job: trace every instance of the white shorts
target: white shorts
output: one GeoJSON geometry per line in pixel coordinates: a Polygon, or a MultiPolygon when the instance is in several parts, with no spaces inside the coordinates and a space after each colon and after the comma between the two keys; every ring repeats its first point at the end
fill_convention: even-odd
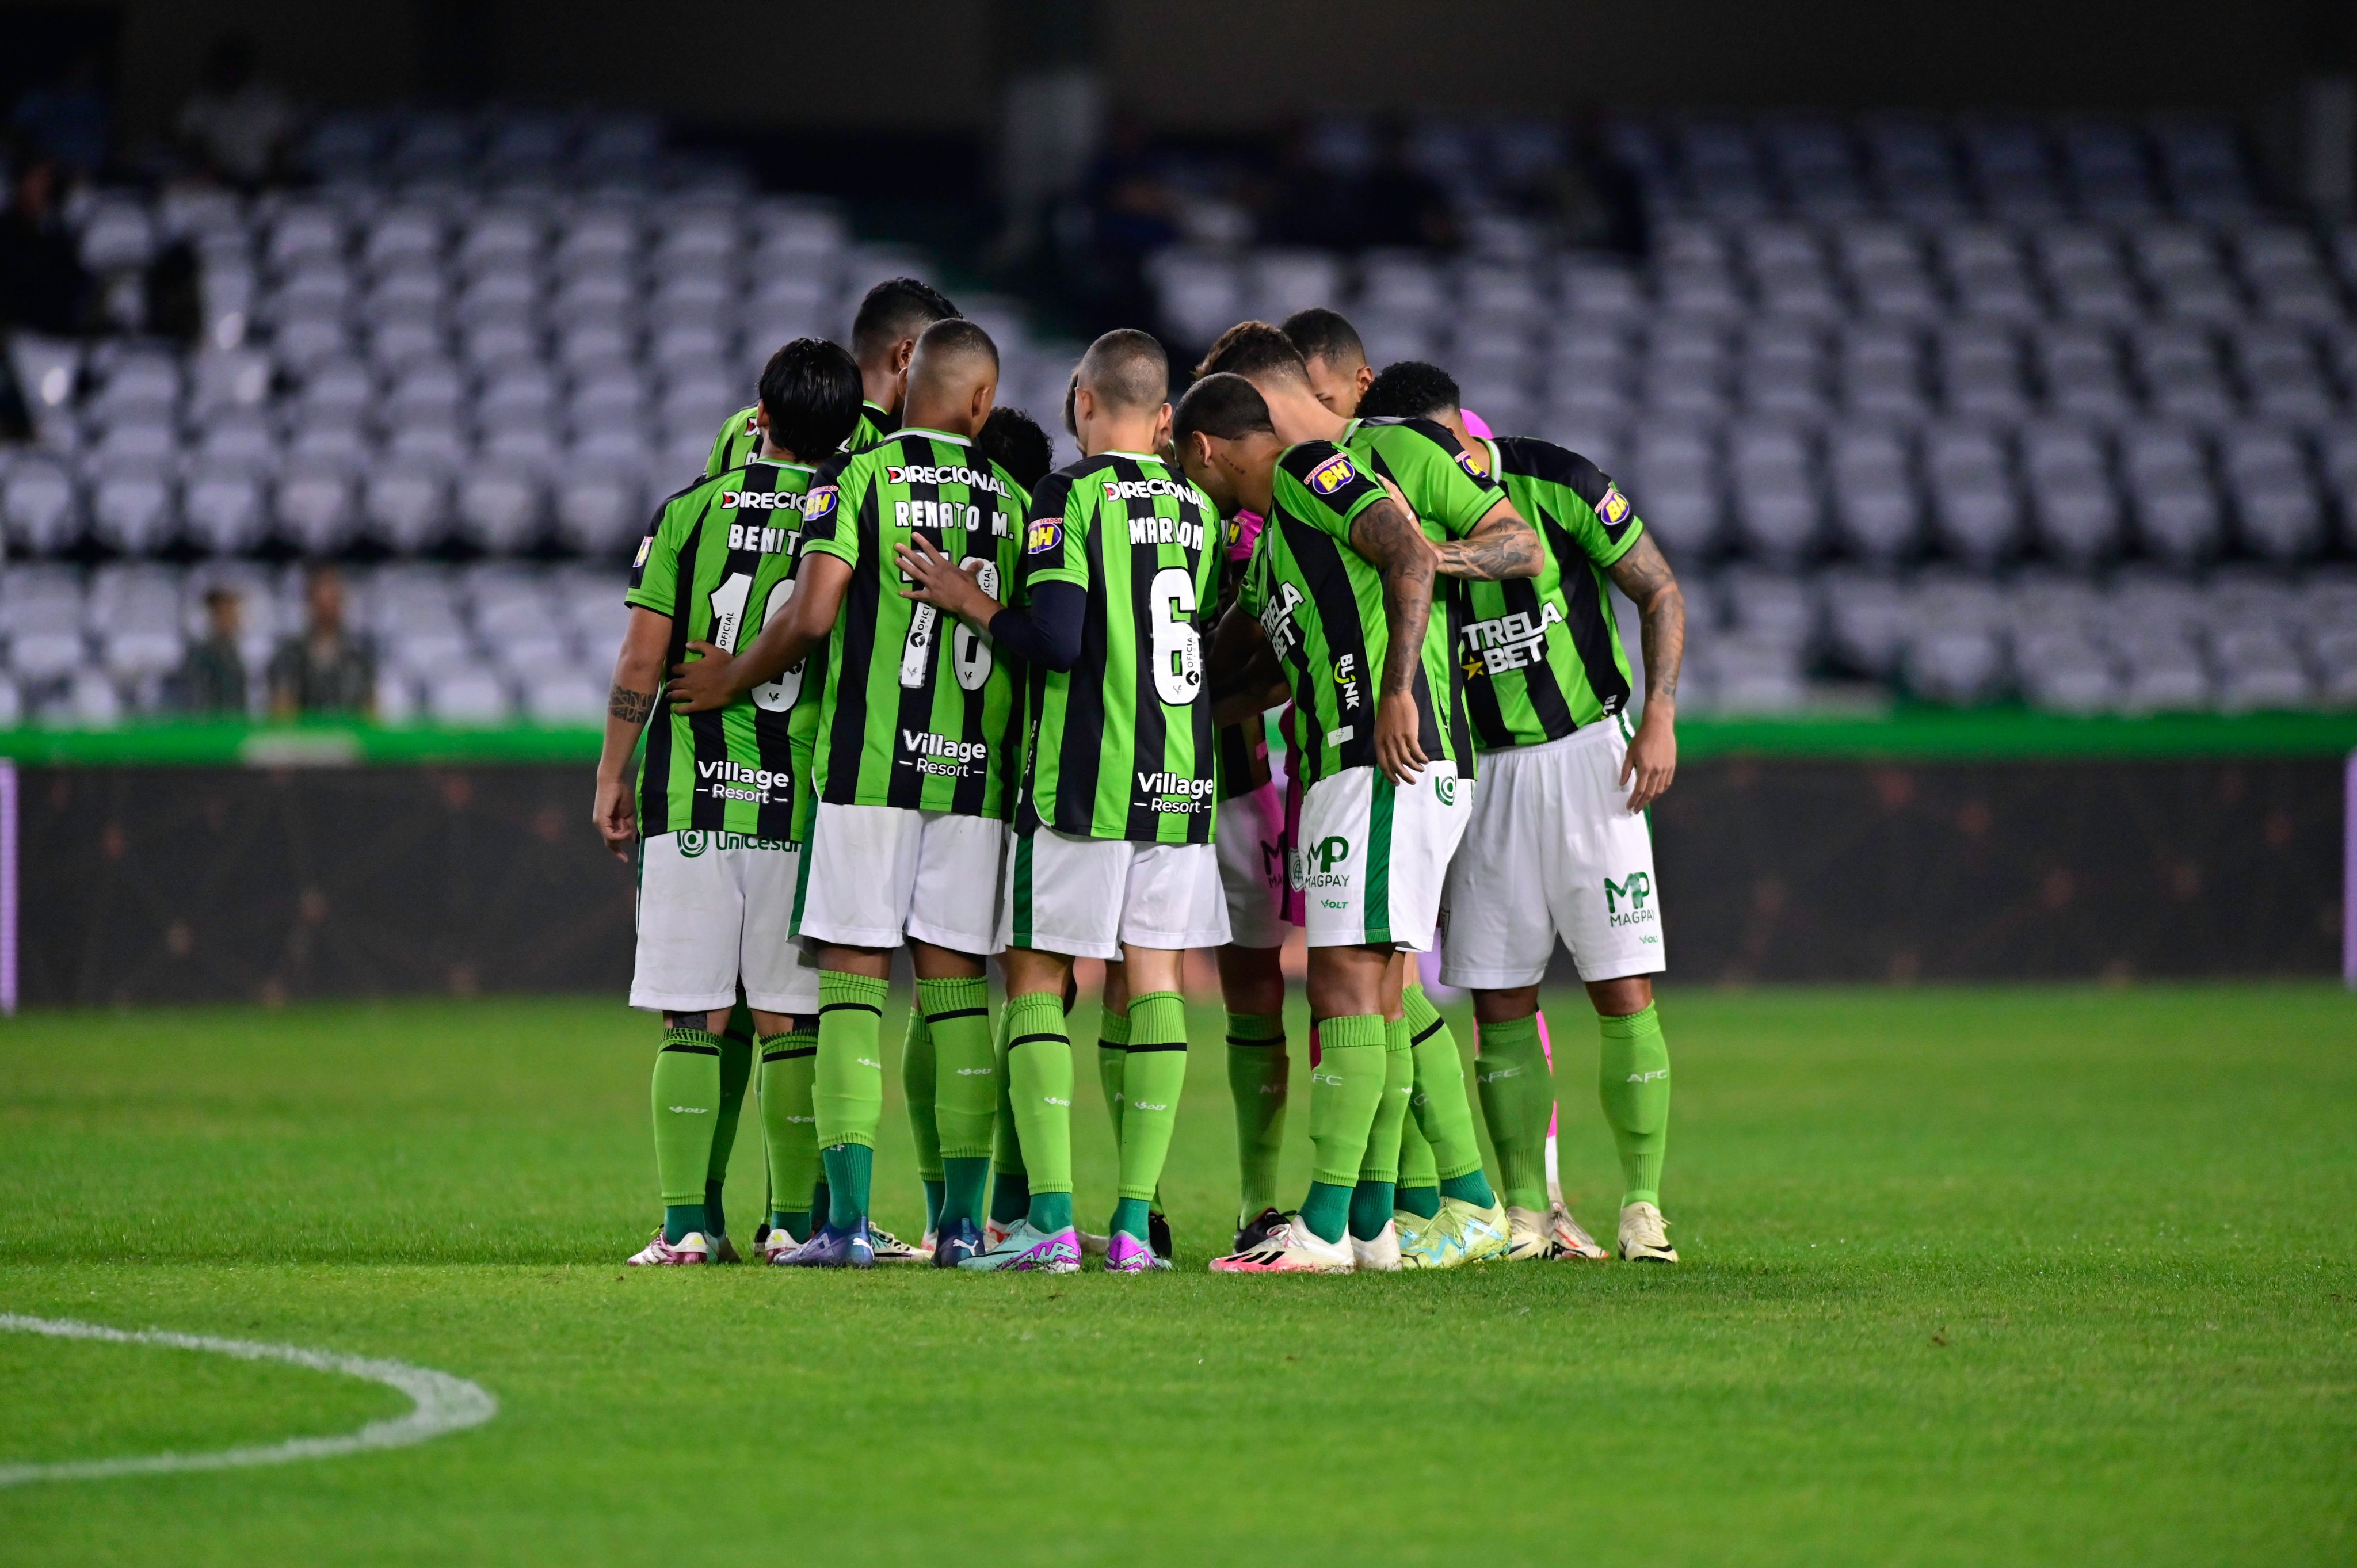
{"type": "Polygon", "coordinates": [[[1453,762],[1429,764],[1413,785],[1398,786],[1373,766],[1349,768],[1311,784],[1305,796],[1298,843],[1293,847],[1293,883],[1304,895],[1308,946],[1365,945],[1423,952],[1434,944],[1445,873],[1470,815],[1474,782],[1458,777],[1453,762]]]}
{"type": "Polygon", "coordinates": [[[1071,956],[1119,961],[1124,944],[1167,950],[1217,947],[1229,941],[1230,929],[1215,851],[1211,844],[1164,844],[1073,837],[1042,827],[1032,833],[1012,835],[996,952],[1011,946],[1071,956]]]}
{"type": "Polygon", "coordinates": [[[1007,824],[994,818],[901,808],[819,803],[805,852],[807,865],[794,913],[794,931],[802,940],[866,948],[897,948],[909,938],[974,956],[990,953],[997,924],[997,900],[1007,824]]]}
{"type": "Polygon", "coordinates": [[[1616,722],[1599,722],[1556,741],[1481,754],[1481,789],[1466,838],[1448,873],[1441,979],[1451,986],[1514,989],[1542,982],[1559,935],[1586,982],[1659,972],[1665,968],[1663,932],[1646,818],[1627,809],[1630,788],[1619,777],[1629,743],[1616,722]]]}
{"type": "Polygon", "coordinates": [[[707,1011],[733,1006],[740,979],[749,1005],[764,1012],[814,1015],[819,1006],[818,971],[791,937],[791,920],[802,854],[795,844],[715,832],[684,831],[649,837],[640,849],[635,963],[630,1005],[668,1012],[707,1011]]]}
{"type": "Polygon", "coordinates": [[[1214,843],[1232,944],[1248,949],[1281,948],[1290,929],[1283,915],[1288,876],[1283,789],[1272,781],[1216,806],[1214,843]]]}

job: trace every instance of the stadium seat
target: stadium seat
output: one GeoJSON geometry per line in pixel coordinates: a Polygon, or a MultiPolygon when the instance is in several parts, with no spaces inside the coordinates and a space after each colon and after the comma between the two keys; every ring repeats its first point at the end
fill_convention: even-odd
{"type": "Polygon", "coordinates": [[[51,554],[64,548],[77,534],[81,523],[80,489],[70,467],[49,458],[27,457],[11,463],[0,483],[0,522],[4,522],[8,541],[17,548],[36,556],[51,554]]]}

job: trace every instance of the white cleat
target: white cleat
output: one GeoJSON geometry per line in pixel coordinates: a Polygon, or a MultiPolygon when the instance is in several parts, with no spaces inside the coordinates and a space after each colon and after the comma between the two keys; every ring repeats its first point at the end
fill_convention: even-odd
{"type": "Polygon", "coordinates": [[[870,1220],[868,1230],[874,1251],[874,1260],[877,1264],[895,1263],[920,1263],[931,1261],[931,1250],[930,1245],[920,1249],[912,1246],[870,1220]]]}
{"type": "Polygon", "coordinates": [[[772,1228],[763,1240],[760,1249],[764,1263],[771,1265],[780,1264],[802,1245],[783,1227],[772,1228]]]}
{"type": "Polygon", "coordinates": [[[1517,1262],[1544,1260],[1553,1257],[1554,1240],[1547,1229],[1544,1217],[1534,1210],[1517,1206],[1509,1206],[1507,1209],[1508,1234],[1507,1261],[1517,1262]]]}
{"type": "Polygon", "coordinates": [[[1347,1239],[1329,1242],[1318,1237],[1295,1215],[1271,1229],[1264,1241],[1250,1251],[1213,1260],[1208,1265],[1212,1272],[1234,1273],[1346,1273],[1355,1272],[1354,1253],[1347,1239]]]}
{"type": "Polygon", "coordinates": [[[1354,1236],[1350,1239],[1355,1272],[1398,1272],[1402,1266],[1399,1237],[1395,1222],[1388,1220],[1375,1238],[1361,1240],[1354,1236]]]}
{"type": "Polygon", "coordinates": [[[629,1266],[674,1266],[708,1264],[711,1260],[710,1247],[702,1232],[689,1232],[677,1243],[667,1242],[662,1227],[658,1226],[647,1246],[626,1261],[629,1266]]]}
{"type": "Polygon", "coordinates": [[[1666,1236],[1667,1222],[1655,1204],[1641,1201],[1625,1206],[1620,1211],[1617,1250],[1621,1260],[1674,1263],[1680,1260],[1666,1236]]]}
{"type": "Polygon", "coordinates": [[[1551,1208],[1545,1221],[1555,1250],[1553,1256],[1555,1261],[1608,1261],[1611,1255],[1578,1222],[1566,1207],[1558,1202],[1551,1208]]]}

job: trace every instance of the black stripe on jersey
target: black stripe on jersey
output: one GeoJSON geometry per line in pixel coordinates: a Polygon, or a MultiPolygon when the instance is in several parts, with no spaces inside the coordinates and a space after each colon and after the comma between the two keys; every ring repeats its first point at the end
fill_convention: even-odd
{"type": "Polygon", "coordinates": [[[1609,542],[1617,546],[1635,524],[1636,516],[1632,509],[1617,526],[1604,517],[1601,508],[1605,493],[1613,488],[1611,479],[1588,458],[1553,443],[1531,437],[1508,437],[1498,441],[1501,470],[1569,488],[1597,513],[1598,521],[1609,542]]]}
{"type": "MultiPolygon", "coordinates": [[[[1541,509],[1544,534],[1559,564],[1559,579],[1567,627],[1589,683],[1607,715],[1622,712],[1631,691],[1614,657],[1613,629],[1606,618],[1607,611],[1600,584],[1584,551],[1555,519],[1541,509]]],[[[1555,726],[1557,718],[1539,701],[1542,689],[1560,706],[1565,703],[1551,669],[1542,660],[1524,671],[1534,705],[1550,736],[1570,733],[1572,725],[1565,705],[1560,732],[1555,726]]]]}
{"type": "MultiPolygon", "coordinates": [[[[791,711],[770,712],[755,704],[752,714],[759,766],[779,779],[791,779],[791,711]]],[[[766,801],[757,810],[756,833],[762,840],[783,842],[791,840],[795,808],[791,783],[786,789],[770,791],[776,798],[766,801]]],[[[785,471],[769,463],[757,463],[747,466],[739,488],[744,490],[775,492],[780,489],[785,471]]],[[[767,602],[755,603],[748,595],[737,643],[738,650],[749,648],[761,625],[766,625],[767,602]]],[[[760,551],[749,551],[743,569],[758,575],[763,561],[760,551]]]]}
{"type": "MultiPolygon", "coordinates": [[[[1058,763],[1056,831],[1085,838],[1092,833],[1105,717],[1105,697],[1101,682],[1077,677],[1067,682],[1058,763]]],[[[1082,650],[1072,673],[1103,669],[1110,642],[1107,596],[1100,592],[1089,592],[1084,600],[1082,650]]],[[[1086,545],[1092,582],[1103,584],[1106,509],[1098,502],[1097,525],[1090,529],[1086,545]]],[[[1045,679],[1039,683],[1044,712],[1045,679]]],[[[1129,548],[1125,531],[1121,547],[1129,548]]]]}
{"type": "MultiPolygon", "coordinates": [[[[1336,747],[1333,761],[1324,760],[1329,743],[1322,730],[1314,696],[1316,680],[1332,680],[1333,670],[1306,671],[1303,678],[1311,685],[1311,700],[1297,703],[1307,720],[1301,745],[1311,759],[1310,773],[1320,778],[1351,767],[1374,765],[1374,720],[1382,676],[1370,663],[1356,596],[1340,553],[1345,545],[1310,523],[1282,516],[1287,547],[1302,567],[1331,656],[1352,655],[1362,690],[1369,693],[1363,714],[1351,722],[1351,736],[1336,747]]],[[[1426,744],[1427,755],[1437,756],[1438,735],[1429,717],[1429,693],[1418,692],[1425,720],[1419,729],[1433,731],[1426,744]]],[[[1306,663],[1308,639],[1304,638],[1299,651],[1306,663]]]]}
{"type": "MultiPolygon", "coordinates": [[[[835,710],[832,733],[819,740],[828,747],[829,786],[825,799],[836,803],[852,803],[857,797],[866,722],[867,671],[874,660],[883,576],[874,550],[863,550],[853,570],[837,619],[844,634],[845,669],[861,673],[839,681],[834,688],[835,710]]],[[[834,527],[838,529],[863,527],[860,518],[847,516],[838,502],[834,527]]],[[[879,504],[871,484],[858,500],[863,509],[876,509],[879,504]]],[[[840,458],[821,472],[840,471],[840,458]]]]}
{"type": "MultiPolygon", "coordinates": [[[[1521,670],[1527,699],[1545,735],[1553,739],[1569,735],[1577,725],[1552,667],[1543,658],[1521,670]]],[[[1531,626],[1543,625],[1543,603],[1533,581],[1521,578],[1502,584],[1508,612],[1523,614],[1531,626]]],[[[1540,515],[1531,520],[1555,553],[1559,566],[1587,559],[1543,506],[1534,508],[1540,515]]],[[[1483,721],[1493,734],[1502,727],[1502,716],[1496,710],[1493,681],[1484,680],[1478,682],[1491,709],[1483,721]]],[[[1561,607],[1568,621],[1576,612],[1566,601],[1561,607]]]]}
{"type": "MultiPolygon", "coordinates": [[[[1467,596],[1459,584],[1439,596],[1433,612],[1443,614],[1448,650],[1448,690],[1446,700],[1446,722],[1449,730],[1450,756],[1456,759],[1461,776],[1471,777],[1473,751],[1470,719],[1466,701],[1467,682],[1462,667],[1456,662],[1453,651],[1462,644],[1466,624],[1467,596]]],[[[1425,664],[1419,659],[1418,678],[1428,685],[1425,664]]]]}
{"type": "MultiPolygon", "coordinates": [[[[900,732],[929,731],[933,727],[935,685],[944,674],[943,645],[954,636],[955,619],[935,609],[924,679],[917,688],[899,686],[897,726],[900,732]]],[[[914,810],[920,806],[927,775],[919,768],[903,765],[896,756],[888,785],[888,804],[914,810]]],[[[904,485],[910,510],[909,539],[922,537],[946,554],[942,530],[937,526],[916,526],[917,503],[939,501],[939,484],[921,484],[910,479],[904,485]]],[[[939,467],[940,457],[931,439],[903,438],[900,447],[906,466],[939,467]]],[[[883,524],[878,502],[877,534],[879,573],[887,564],[880,559],[889,542],[898,540],[897,531],[883,524]]],[[[895,563],[883,576],[884,591],[897,591],[900,575],[895,563]]],[[[871,657],[889,657],[897,670],[901,651],[877,649],[871,657]]],[[[961,777],[952,799],[962,796],[965,780],[961,777]]],[[[917,606],[911,613],[922,616],[926,607],[917,606]]],[[[972,742],[977,736],[962,734],[961,739],[972,742]]],[[[927,515],[939,517],[938,509],[928,509],[927,515]]]]}
{"type": "MultiPolygon", "coordinates": [[[[727,801],[705,785],[706,764],[718,766],[729,760],[723,709],[715,708],[688,715],[696,770],[695,781],[690,785],[690,826],[707,831],[724,831],[727,824],[727,801]]],[[[715,514],[722,490],[715,484],[691,535],[694,544],[683,550],[682,564],[684,567],[703,546],[707,527],[714,529],[711,545],[724,553],[717,583],[725,584],[735,571],[749,574],[759,558],[757,552],[728,549],[715,514]]],[[[707,636],[717,628],[707,625],[707,636]]]]}

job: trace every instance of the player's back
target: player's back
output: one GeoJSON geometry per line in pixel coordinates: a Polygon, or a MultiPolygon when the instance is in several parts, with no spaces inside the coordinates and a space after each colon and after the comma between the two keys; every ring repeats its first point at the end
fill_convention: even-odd
{"type": "Polygon", "coordinates": [[[1018,577],[1026,600],[1042,585],[1060,582],[1086,589],[1088,598],[1080,660],[1071,671],[1029,671],[1026,697],[1028,728],[1018,829],[1040,823],[1074,836],[1177,843],[1210,842],[1215,747],[1203,678],[1202,629],[1216,601],[1222,540],[1215,510],[1207,496],[1154,456],[1115,452],[1082,459],[1047,477],[1029,507],[1018,577]]]}
{"type": "MultiPolygon", "coordinates": [[[[689,659],[688,642],[704,640],[730,652],[747,645],[791,592],[791,574],[802,497],[813,475],[805,466],[756,460],[700,480],[664,500],[633,564],[626,602],[663,616],[672,622],[663,667],[689,659]]],[[[781,841],[793,837],[793,694],[783,681],[761,687],[717,710],[691,714],[671,707],[648,728],[640,789],[641,832],[651,834],[694,829],[781,841]]]]}
{"type": "Polygon", "coordinates": [[[1015,705],[1013,678],[985,637],[959,623],[945,628],[936,608],[904,597],[896,549],[920,534],[954,560],[981,559],[983,586],[996,595],[1013,577],[1018,519],[1028,498],[1003,471],[975,456],[965,439],[931,431],[906,430],[823,467],[805,507],[803,553],[834,555],[848,564],[852,574],[829,643],[813,774],[818,797],[828,802],[1000,815],[1007,770],[1006,754],[1015,705]]]}
{"type": "Polygon", "coordinates": [[[1643,526],[1618,488],[1591,461],[1555,444],[1530,437],[1501,437],[1484,444],[1494,457],[1494,477],[1544,545],[1541,572],[1532,579],[1464,584],[1467,610],[1459,647],[1476,744],[1484,750],[1556,740],[1625,708],[1631,692],[1631,674],[1612,611],[1606,570],[1636,544],[1643,526]]]}

